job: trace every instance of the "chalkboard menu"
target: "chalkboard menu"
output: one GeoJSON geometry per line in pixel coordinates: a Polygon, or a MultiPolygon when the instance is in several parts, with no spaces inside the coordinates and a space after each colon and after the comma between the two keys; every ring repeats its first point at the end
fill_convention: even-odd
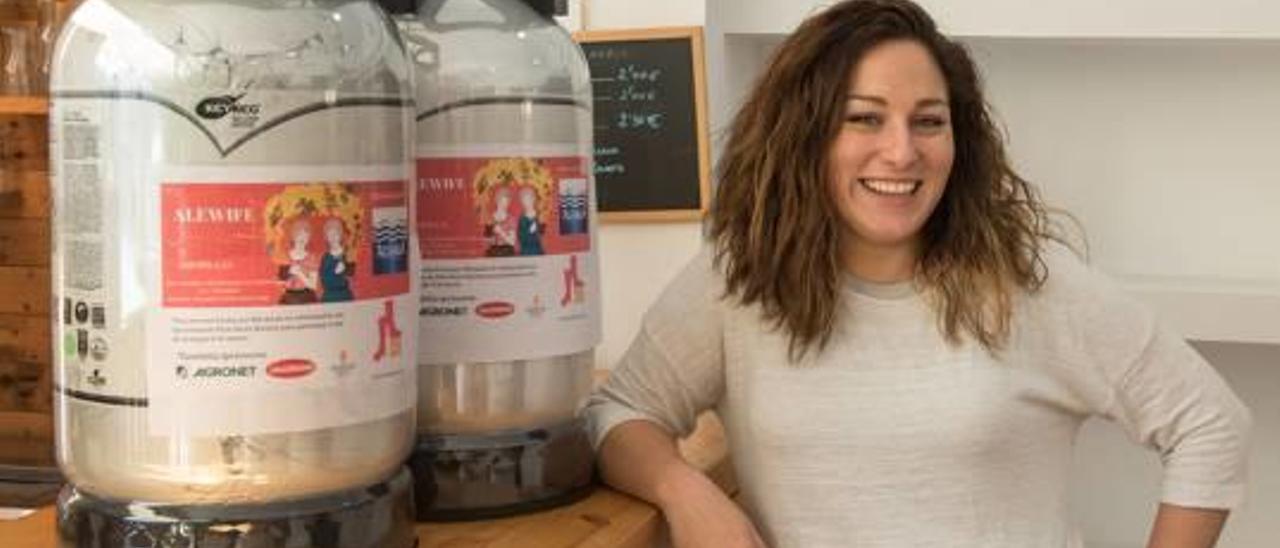
{"type": "Polygon", "coordinates": [[[698,219],[705,212],[709,179],[701,29],[694,27],[615,31],[582,32],[575,35],[586,55],[592,76],[595,132],[594,171],[603,221],[632,221],[698,219]]]}

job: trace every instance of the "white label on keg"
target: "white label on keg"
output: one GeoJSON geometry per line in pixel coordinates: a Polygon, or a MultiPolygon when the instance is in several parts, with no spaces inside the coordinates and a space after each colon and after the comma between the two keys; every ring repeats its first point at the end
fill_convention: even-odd
{"type": "Polygon", "coordinates": [[[343,154],[343,142],[394,150],[403,132],[388,130],[403,122],[410,109],[400,99],[381,97],[329,97],[321,93],[254,92],[225,97],[216,92],[167,93],[120,90],[55,90],[51,115],[51,174],[54,179],[54,291],[59,313],[55,334],[58,387],[69,397],[106,405],[146,407],[151,434],[189,436],[307,431],[376,420],[411,409],[414,402],[417,303],[409,225],[413,186],[406,165],[397,162],[301,165],[287,162],[338,155],[356,158],[364,153],[343,154]],[[345,127],[360,135],[333,135],[332,127],[345,127]]]}
{"type": "Polygon", "coordinates": [[[128,359],[120,359],[120,302],[108,288],[115,287],[118,259],[115,242],[104,236],[117,221],[115,211],[116,195],[108,189],[114,186],[111,180],[110,135],[105,129],[109,111],[96,101],[57,100],[53,102],[50,120],[50,148],[53,207],[52,269],[55,279],[53,300],[58,317],[54,321],[54,363],[60,389],[111,399],[132,399],[143,397],[142,378],[128,359]]]}
{"type": "Polygon", "coordinates": [[[312,168],[307,175],[290,177],[287,169],[257,170],[271,176],[251,177],[252,168],[169,168],[159,189],[159,303],[147,316],[147,378],[151,428],[154,433],[181,432],[185,435],[254,434],[328,428],[370,421],[400,413],[413,405],[415,333],[412,328],[416,305],[411,289],[408,222],[411,187],[400,166],[385,166],[383,177],[371,176],[370,168],[326,166],[320,178],[312,168]]]}
{"type": "Polygon", "coordinates": [[[417,229],[422,253],[419,363],[425,364],[541,358],[589,350],[600,341],[597,260],[593,249],[594,201],[589,159],[573,146],[559,147],[454,150],[420,149],[417,162],[417,229]]]}

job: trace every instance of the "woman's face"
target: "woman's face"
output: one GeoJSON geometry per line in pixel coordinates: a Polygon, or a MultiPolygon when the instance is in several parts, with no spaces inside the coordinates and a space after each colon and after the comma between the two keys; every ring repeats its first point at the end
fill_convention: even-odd
{"type": "Polygon", "coordinates": [[[325,224],[325,234],[328,244],[332,246],[340,246],[342,243],[343,229],[340,223],[335,221],[332,221],[325,224]]]}
{"type": "Polygon", "coordinates": [[[300,248],[305,248],[310,239],[311,231],[309,226],[304,222],[298,222],[293,225],[292,234],[292,239],[295,247],[300,248]]]}
{"type": "Polygon", "coordinates": [[[922,228],[943,194],[954,159],[954,145],[945,79],[928,50],[916,41],[888,41],[869,50],[851,72],[843,123],[828,153],[828,185],[844,224],[846,245],[891,248],[907,247],[914,252],[922,228]]]}

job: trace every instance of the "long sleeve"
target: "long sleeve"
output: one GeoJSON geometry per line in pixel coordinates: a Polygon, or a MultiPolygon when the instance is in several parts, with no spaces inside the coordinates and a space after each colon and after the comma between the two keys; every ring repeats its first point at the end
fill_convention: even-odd
{"type": "Polygon", "coordinates": [[[1213,367],[1180,337],[1163,327],[1151,312],[1104,277],[1080,265],[1057,263],[1053,273],[1075,277],[1072,308],[1081,359],[1081,369],[1092,370],[1103,389],[1092,413],[1118,423],[1134,441],[1159,453],[1163,466],[1162,502],[1180,506],[1228,509],[1239,505],[1244,500],[1251,419],[1249,411],[1213,367]]]}
{"type": "Polygon", "coordinates": [[[594,444],[597,449],[610,429],[626,421],[638,419],[651,420],[679,437],[692,431],[699,413],[716,405],[723,392],[722,300],[723,284],[712,264],[710,251],[703,251],[670,284],[644,317],[638,334],[607,380],[589,399],[583,411],[589,423],[594,444]]]}
{"type": "Polygon", "coordinates": [[[1162,501],[1177,506],[1207,508],[1234,508],[1244,501],[1249,434],[1252,422],[1248,411],[1215,370],[1183,340],[1158,326],[1140,354],[1116,386],[1114,405],[1103,413],[1123,427],[1134,440],[1159,452],[1164,469],[1162,501]]]}

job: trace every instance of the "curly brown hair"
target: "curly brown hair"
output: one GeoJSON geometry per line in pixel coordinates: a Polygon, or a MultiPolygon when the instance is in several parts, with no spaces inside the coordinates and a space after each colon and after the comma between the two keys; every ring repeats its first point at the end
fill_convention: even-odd
{"type": "Polygon", "coordinates": [[[1035,292],[1047,276],[1041,253],[1045,238],[1056,238],[1045,209],[1031,185],[1011,168],[1002,139],[983,96],[979,74],[965,47],[941,34],[929,14],[909,0],[847,0],[809,18],[781,44],[733,120],[717,174],[719,183],[711,213],[710,235],[715,245],[716,263],[725,276],[727,295],[744,305],[758,304],[765,319],[788,331],[792,359],[826,346],[835,324],[843,275],[840,248],[843,222],[826,189],[828,150],[841,128],[850,72],[869,50],[891,40],[912,40],[927,48],[946,80],[956,154],[943,196],[921,231],[922,247],[914,281],[935,308],[941,332],[954,344],[966,333],[990,351],[997,351],[1008,338],[1015,291],[1035,292]]]}

